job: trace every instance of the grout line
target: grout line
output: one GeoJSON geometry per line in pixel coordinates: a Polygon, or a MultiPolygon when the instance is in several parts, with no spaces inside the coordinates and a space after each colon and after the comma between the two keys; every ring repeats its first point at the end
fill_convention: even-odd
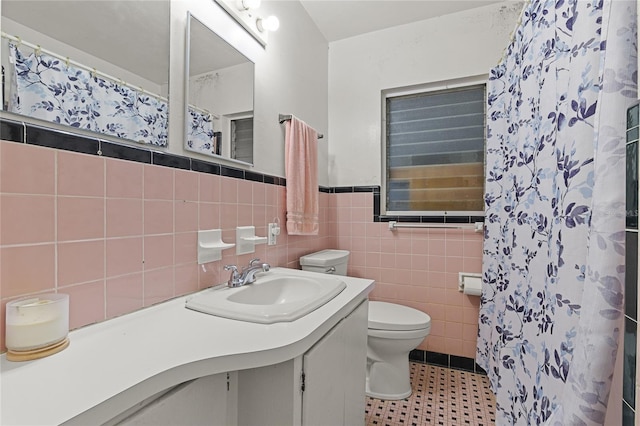
{"type": "MultiPolygon", "coordinates": [[[[107,197],[107,162],[103,157],[103,210],[103,221],[104,219],[103,228],[103,278],[102,276],[103,284],[103,319],[107,319],[108,307],[107,277],[107,222],[108,218],[107,197]]],[[[101,152],[101,141],[99,141],[99,149],[101,152]]]]}
{"type": "MultiPolygon", "coordinates": [[[[141,183],[142,217],[142,243],[143,249],[142,258],[143,262],[142,269],[142,287],[141,302],[142,306],[146,306],[145,301],[145,284],[146,280],[145,267],[145,244],[146,230],[145,209],[147,200],[146,195],[145,178],[148,168],[145,166],[143,166],[141,176],[141,183]]],[[[174,243],[172,243],[172,251],[174,246],[174,243]]]]}
{"type": "Polygon", "coordinates": [[[58,187],[59,183],[58,174],[58,166],[59,152],[54,150],[54,172],[53,170],[54,176],[54,234],[54,278],[53,276],[54,283],[54,287],[56,294],[58,291],[58,262],[59,264],[58,247],[59,242],[58,239],[58,187]]]}

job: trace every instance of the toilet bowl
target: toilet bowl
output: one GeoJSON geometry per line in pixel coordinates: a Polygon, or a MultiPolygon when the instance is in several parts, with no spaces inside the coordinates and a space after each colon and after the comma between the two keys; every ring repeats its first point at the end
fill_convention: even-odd
{"type": "MultiPolygon", "coordinates": [[[[409,352],[417,347],[430,332],[431,324],[431,318],[425,313],[410,307],[386,302],[369,301],[367,352],[366,393],[369,397],[388,400],[394,400],[406,398],[411,395],[410,373],[409,366],[409,352]]],[[[300,265],[303,270],[340,275],[346,275],[349,251],[339,250],[324,250],[300,257],[300,265]]]]}
{"type": "Polygon", "coordinates": [[[407,398],[412,392],[410,381],[409,352],[417,347],[430,332],[431,324],[431,318],[427,314],[415,309],[397,304],[375,301],[369,302],[366,394],[374,398],[388,400],[395,400],[407,398]]]}

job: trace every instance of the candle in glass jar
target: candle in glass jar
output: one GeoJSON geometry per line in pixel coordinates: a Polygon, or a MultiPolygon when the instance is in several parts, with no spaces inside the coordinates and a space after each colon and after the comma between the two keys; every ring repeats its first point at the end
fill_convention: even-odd
{"type": "Polygon", "coordinates": [[[64,340],[68,334],[69,312],[69,297],[65,294],[49,294],[10,302],[6,305],[6,347],[12,351],[26,351],[45,347],[64,340]]]}

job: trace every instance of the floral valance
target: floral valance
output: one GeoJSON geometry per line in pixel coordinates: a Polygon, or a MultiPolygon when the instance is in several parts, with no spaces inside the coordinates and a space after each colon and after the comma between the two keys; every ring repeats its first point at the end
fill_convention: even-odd
{"type": "Polygon", "coordinates": [[[13,65],[11,100],[9,106],[10,111],[44,120],[139,142],[163,147],[167,146],[168,120],[168,106],[167,101],[120,83],[108,80],[90,71],[70,65],[55,57],[42,53],[25,54],[15,43],[9,43],[10,61],[13,65]]]}

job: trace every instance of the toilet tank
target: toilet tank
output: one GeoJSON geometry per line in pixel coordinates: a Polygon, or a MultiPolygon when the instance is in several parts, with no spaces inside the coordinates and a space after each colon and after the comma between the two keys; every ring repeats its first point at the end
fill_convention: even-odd
{"type": "Polygon", "coordinates": [[[300,258],[301,269],[308,271],[341,275],[347,275],[347,266],[350,252],[345,250],[338,250],[328,249],[306,255],[300,258]]]}

